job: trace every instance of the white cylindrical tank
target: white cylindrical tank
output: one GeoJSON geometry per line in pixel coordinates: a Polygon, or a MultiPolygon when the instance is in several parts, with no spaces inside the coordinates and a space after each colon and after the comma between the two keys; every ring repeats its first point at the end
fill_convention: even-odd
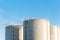
{"type": "Polygon", "coordinates": [[[58,28],[58,40],[60,40],[60,26],[58,26],[57,30],[58,28]]]}
{"type": "Polygon", "coordinates": [[[5,36],[6,36],[5,40],[23,40],[23,25],[10,25],[5,27],[7,28],[5,29],[6,31],[5,32],[5,36]]]}
{"type": "Polygon", "coordinates": [[[24,40],[50,40],[50,24],[48,20],[42,19],[28,19],[30,20],[25,20],[24,23],[24,40]]]}
{"type": "Polygon", "coordinates": [[[57,26],[51,26],[50,31],[50,39],[53,40],[58,40],[58,36],[57,38],[58,34],[57,31],[58,33],[57,26]]]}

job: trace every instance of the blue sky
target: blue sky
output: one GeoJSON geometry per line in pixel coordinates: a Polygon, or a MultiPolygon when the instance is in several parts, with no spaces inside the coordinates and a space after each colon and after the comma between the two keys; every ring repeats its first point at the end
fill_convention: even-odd
{"type": "Polygon", "coordinates": [[[25,19],[34,18],[40,18],[49,19],[51,23],[51,25],[56,25],[56,24],[60,25],[60,1],[58,0],[0,0],[0,40],[5,40],[5,27],[6,25],[15,24],[23,24],[23,20],[25,19]]]}

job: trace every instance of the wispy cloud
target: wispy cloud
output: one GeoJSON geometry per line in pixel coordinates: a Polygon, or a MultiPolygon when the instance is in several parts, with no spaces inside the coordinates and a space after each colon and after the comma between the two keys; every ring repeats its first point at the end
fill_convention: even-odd
{"type": "Polygon", "coordinates": [[[5,13],[7,11],[1,8],[0,9],[0,13],[5,13]]]}
{"type": "Polygon", "coordinates": [[[19,23],[11,21],[8,25],[19,25],[19,23]]]}
{"type": "Polygon", "coordinates": [[[0,20],[0,26],[3,25],[5,25],[7,21],[6,20],[2,20],[1,22],[0,20]]]}
{"type": "Polygon", "coordinates": [[[9,22],[5,20],[1,21],[0,22],[0,27],[10,25],[19,25],[19,23],[13,21],[9,21],[9,22]]]}

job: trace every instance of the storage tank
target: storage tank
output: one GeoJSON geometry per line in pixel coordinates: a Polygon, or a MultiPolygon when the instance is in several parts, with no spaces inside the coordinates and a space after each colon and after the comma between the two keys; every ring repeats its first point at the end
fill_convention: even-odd
{"type": "Polygon", "coordinates": [[[50,40],[50,24],[48,20],[42,19],[28,19],[30,20],[25,20],[24,23],[24,40],[50,40]]]}
{"type": "Polygon", "coordinates": [[[51,26],[50,31],[50,36],[51,40],[58,40],[58,31],[57,26],[51,26]]]}
{"type": "Polygon", "coordinates": [[[60,26],[58,26],[57,30],[58,28],[58,40],[60,40],[60,26]]]}
{"type": "Polygon", "coordinates": [[[6,35],[5,40],[23,40],[23,25],[8,25],[10,26],[6,26],[5,33],[5,37],[6,35]]]}

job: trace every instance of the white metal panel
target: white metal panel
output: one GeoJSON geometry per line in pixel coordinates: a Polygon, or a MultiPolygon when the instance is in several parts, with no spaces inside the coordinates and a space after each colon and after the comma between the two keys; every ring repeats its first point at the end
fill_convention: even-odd
{"type": "Polygon", "coordinates": [[[19,40],[23,40],[23,26],[20,26],[19,29],[19,40]]]}

